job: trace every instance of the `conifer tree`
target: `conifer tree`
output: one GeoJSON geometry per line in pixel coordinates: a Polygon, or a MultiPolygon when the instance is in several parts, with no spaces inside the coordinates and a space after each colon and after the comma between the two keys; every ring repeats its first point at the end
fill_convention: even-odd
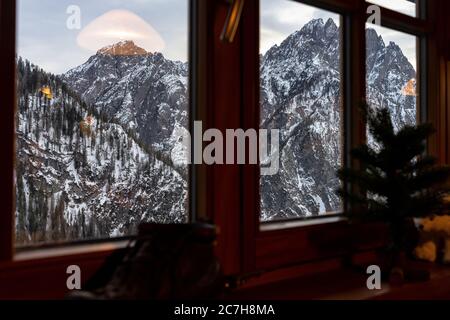
{"type": "Polygon", "coordinates": [[[437,160],[433,156],[425,155],[427,139],[433,134],[434,130],[431,124],[406,125],[395,133],[390,112],[387,108],[369,108],[365,105],[362,109],[370,132],[375,140],[375,145],[364,144],[351,151],[352,156],[360,162],[361,169],[355,169],[345,168],[338,171],[339,178],[344,182],[353,186],[352,191],[342,188],[338,189],[338,194],[353,206],[346,212],[351,220],[374,221],[386,222],[390,226],[391,247],[398,250],[404,249],[405,242],[405,226],[412,218],[427,216],[433,214],[444,214],[447,208],[444,198],[450,190],[447,184],[450,173],[450,166],[437,166],[437,160]]]}

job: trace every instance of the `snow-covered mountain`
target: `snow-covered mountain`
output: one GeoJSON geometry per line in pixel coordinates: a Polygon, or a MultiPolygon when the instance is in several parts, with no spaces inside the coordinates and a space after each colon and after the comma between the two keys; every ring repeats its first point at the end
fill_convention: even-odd
{"type": "MultiPolygon", "coordinates": [[[[60,76],[51,75],[20,59],[18,64],[19,106],[17,117],[18,154],[17,165],[17,216],[16,223],[18,243],[125,235],[133,232],[140,221],[179,222],[186,220],[187,186],[187,168],[172,161],[174,153],[181,151],[180,138],[188,127],[188,63],[168,60],[160,53],[149,53],[128,40],[101,49],[85,63],[60,76]]],[[[341,131],[339,37],[340,30],[332,20],[313,20],[261,56],[261,128],[280,128],[280,172],[273,176],[261,176],[261,218],[266,221],[283,218],[306,217],[340,209],[341,202],[334,192],[339,183],[335,173],[341,162],[341,131]]],[[[396,127],[415,122],[415,70],[395,43],[385,44],[373,29],[367,32],[367,62],[368,100],[372,106],[387,105],[392,111],[396,127]]]]}
{"type": "Polygon", "coordinates": [[[138,47],[131,41],[124,41],[108,47],[101,49],[85,63],[69,71],[63,76],[63,80],[89,105],[93,107],[100,113],[119,122],[126,128],[135,132],[140,141],[162,152],[166,152],[174,148],[177,136],[188,126],[188,64],[167,59],[160,53],[150,53],[138,47]]]}
{"type": "Polygon", "coordinates": [[[338,185],[336,170],[340,165],[341,150],[339,137],[340,113],[339,30],[331,19],[324,23],[321,19],[311,21],[300,30],[292,34],[279,45],[272,46],[261,58],[260,80],[261,84],[261,128],[280,128],[280,172],[274,176],[261,176],[261,214],[263,220],[268,220],[308,216],[339,209],[340,203],[334,191],[338,185]]]}
{"type": "MultiPolygon", "coordinates": [[[[334,192],[340,183],[335,173],[341,163],[341,132],[339,37],[340,31],[332,19],[325,22],[321,19],[311,21],[300,30],[287,37],[279,46],[275,45],[261,57],[261,128],[281,128],[280,151],[280,172],[275,176],[261,176],[261,219],[268,220],[311,216],[341,210],[341,202],[334,192]]],[[[386,46],[382,38],[372,29],[367,29],[367,65],[368,101],[371,106],[387,106],[392,110],[394,122],[397,128],[407,123],[411,124],[415,122],[415,70],[397,45],[391,42],[386,46]]]]}
{"type": "Polygon", "coordinates": [[[396,129],[407,124],[414,124],[416,121],[416,72],[414,68],[403,53],[400,47],[392,41],[387,46],[380,35],[379,37],[373,28],[366,31],[367,60],[366,64],[367,72],[367,90],[368,102],[373,106],[388,106],[392,113],[393,123],[396,129]]]}
{"type": "Polygon", "coordinates": [[[17,161],[16,172],[17,182],[16,237],[19,244],[122,235],[133,233],[140,221],[183,222],[187,195],[187,186],[185,177],[151,149],[146,147],[122,125],[99,115],[96,110],[89,107],[59,79],[20,59],[18,63],[19,95],[17,119],[17,161]]]}

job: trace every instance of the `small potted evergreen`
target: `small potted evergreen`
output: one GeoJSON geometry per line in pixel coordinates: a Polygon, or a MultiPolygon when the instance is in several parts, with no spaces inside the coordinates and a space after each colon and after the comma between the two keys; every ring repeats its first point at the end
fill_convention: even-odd
{"type": "Polygon", "coordinates": [[[405,256],[409,255],[411,249],[415,244],[408,243],[414,226],[413,219],[431,215],[445,213],[446,203],[444,199],[450,189],[447,183],[450,173],[450,166],[438,166],[436,158],[426,154],[426,144],[429,137],[434,131],[431,124],[406,125],[396,132],[392,123],[390,111],[386,108],[369,108],[365,105],[362,109],[370,133],[374,141],[371,145],[367,143],[352,150],[351,154],[353,158],[359,161],[360,168],[356,169],[344,168],[337,172],[345,187],[338,189],[338,194],[351,205],[346,213],[351,223],[358,221],[363,222],[372,221],[385,223],[389,229],[389,245],[384,255],[385,259],[382,267],[391,277],[395,274],[405,274],[405,256]]]}

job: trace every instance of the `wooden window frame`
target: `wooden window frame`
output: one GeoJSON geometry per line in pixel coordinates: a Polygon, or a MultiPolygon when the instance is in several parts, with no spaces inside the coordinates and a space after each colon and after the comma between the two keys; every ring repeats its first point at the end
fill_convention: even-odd
{"type": "MultiPolygon", "coordinates": [[[[2,148],[3,153],[0,159],[0,190],[2,197],[2,210],[0,214],[0,299],[62,299],[67,291],[65,284],[67,266],[77,264],[83,271],[83,282],[91,277],[112,253],[124,249],[132,237],[127,237],[123,239],[109,239],[94,241],[82,241],[61,246],[50,246],[17,253],[15,249],[14,236],[14,216],[15,206],[14,175],[16,154],[15,149],[16,72],[15,62],[16,56],[16,0],[1,0],[0,5],[0,40],[2,44],[0,71],[0,84],[3,97],[0,106],[0,133],[3,139],[2,148]]],[[[191,83],[189,94],[191,98],[190,109],[190,124],[194,120],[202,117],[201,109],[193,107],[198,99],[202,105],[203,96],[198,88],[202,86],[193,84],[205,82],[202,64],[198,63],[202,59],[206,58],[202,54],[206,45],[204,27],[209,18],[205,19],[206,8],[204,4],[197,4],[197,0],[190,0],[189,14],[190,36],[189,61],[193,62],[190,68],[190,79],[191,83]]],[[[204,180],[204,171],[200,170],[198,174],[192,165],[189,170],[189,186],[190,190],[189,209],[190,220],[194,221],[202,219],[195,209],[199,206],[201,213],[206,210],[200,206],[205,203],[202,193],[205,189],[204,180]]],[[[198,0],[199,3],[205,0],[198,0]]]]}
{"type": "Polygon", "coordinates": [[[3,62],[0,67],[0,86],[2,89],[2,103],[0,107],[0,132],[2,139],[3,156],[0,159],[0,190],[2,197],[2,202],[3,206],[0,215],[0,261],[10,261],[13,257],[13,246],[14,210],[15,206],[13,177],[15,158],[15,147],[14,116],[16,88],[15,61],[16,47],[15,49],[16,25],[15,17],[16,11],[15,1],[1,1],[0,6],[0,40],[2,44],[2,49],[0,52],[0,57],[3,62]]]}
{"type": "MultiPolygon", "coordinates": [[[[84,255],[90,248],[101,256],[122,248],[126,245],[125,241],[134,239],[134,236],[119,237],[110,239],[77,240],[69,243],[57,243],[40,245],[33,247],[16,250],[14,240],[15,234],[14,219],[15,203],[14,176],[16,156],[15,141],[16,136],[15,129],[16,95],[16,58],[17,0],[2,0],[0,4],[0,39],[2,43],[2,49],[0,53],[0,57],[3,62],[0,66],[0,83],[4,97],[0,109],[0,133],[4,141],[2,145],[4,153],[0,160],[0,175],[2,182],[0,186],[3,207],[0,213],[0,263],[12,264],[16,261],[31,260],[44,260],[55,255],[66,258],[68,264],[76,260],[78,255],[84,255]]],[[[189,69],[189,78],[191,85],[189,86],[190,108],[189,125],[192,129],[193,120],[198,118],[197,109],[193,107],[198,95],[197,85],[193,85],[197,80],[197,70],[199,61],[196,48],[200,40],[197,36],[201,28],[197,22],[197,16],[201,9],[196,0],[186,0],[189,4],[189,16],[188,20],[189,30],[189,61],[193,62],[189,69]]],[[[196,221],[199,217],[195,210],[199,193],[196,188],[196,171],[194,166],[189,166],[189,178],[188,185],[189,191],[188,208],[189,221],[196,221]]]]}
{"type": "MultiPolygon", "coordinates": [[[[260,227],[259,214],[259,167],[254,165],[243,165],[232,168],[215,167],[205,169],[210,171],[209,177],[215,177],[208,184],[215,198],[209,199],[209,212],[213,213],[213,220],[220,228],[219,254],[225,263],[225,272],[231,274],[256,274],[313,261],[347,256],[357,252],[375,249],[385,245],[387,237],[386,225],[380,224],[349,225],[346,221],[323,223],[317,218],[317,224],[284,229],[263,231],[260,227]],[[229,201],[223,199],[223,195],[230,196],[229,201]]],[[[259,1],[245,1],[241,24],[234,44],[219,43],[217,20],[223,21],[226,3],[218,1],[212,10],[215,14],[212,28],[214,47],[208,64],[211,70],[209,108],[215,116],[209,118],[212,128],[259,128],[259,1]],[[242,71],[236,73],[230,66],[237,66],[242,71]]],[[[295,0],[303,3],[341,14],[343,31],[342,40],[343,56],[342,54],[344,122],[345,141],[344,146],[344,163],[348,166],[358,167],[358,163],[350,158],[349,150],[365,141],[365,127],[358,108],[366,94],[365,63],[365,32],[368,3],[363,0],[295,0]]],[[[428,141],[428,152],[437,156],[442,163],[448,161],[444,156],[448,132],[441,131],[444,108],[437,108],[439,100],[439,91],[433,90],[439,82],[440,69],[429,61],[438,61],[440,52],[437,48],[434,18],[439,1],[428,0],[420,5],[419,16],[415,18],[381,7],[381,25],[414,35],[421,39],[419,46],[422,54],[418,55],[420,80],[419,85],[420,97],[418,102],[420,119],[432,122],[438,129],[439,133],[428,141]],[[426,7],[427,16],[422,15],[426,7]]]]}
{"type": "MultiPolygon", "coordinates": [[[[342,257],[355,252],[369,250],[383,245],[386,232],[384,225],[351,226],[344,221],[267,231],[260,231],[259,212],[259,165],[193,165],[191,172],[191,183],[192,193],[191,212],[195,212],[194,220],[211,222],[217,225],[219,232],[217,252],[227,275],[252,274],[335,257],[342,257]],[[327,239],[320,236],[326,233],[327,239]]],[[[226,0],[197,0],[190,17],[195,20],[192,31],[195,35],[192,39],[195,50],[190,57],[193,67],[191,98],[195,107],[192,112],[193,120],[203,120],[205,129],[211,127],[223,130],[230,128],[259,128],[259,61],[258,57],[259,19],[259,1],[249,0],[245,2],[242,19],[235,40],[231,43],[220,42],[220,36],[227,13],[228,4],[226,0]]],[[[15,152],[14,148],[15,64],[15,21],[16,13],[15,0],[1,0],[0,5],[0,43],[2,43],[0,71],[0,85],[3,95],[0,110],[0,131],[3,141],[3,155],[0,159],[0,172],[3,209],[0,215],[0,270],[8,270],[18,276],[40,264],[43,276],[53,264],[66,265],[80,261],[87,253],[67,253],[56,259],[36,257],[29,263],[14,261],[14,200],[13,179],[15,152]],[[21,268],[21,273],[15,274],[16,266],[21,268]]],[[[449,49],[438,44],[448,39],[436,31],[436,24],[445,26],[446,21],[442,13],[450,7],[444,0],[427,0],[427,19],[414,18],[382,8],[382,22],[384,26],[419,35],[428,39],[420,44],[427,51],[422,68],[426,66],[426,74],[421,73],[420,90],[427,90],[427,95],[422,95],[419,103],[427,105],[425,117],[436,126],[438,132],[428,143],[429,152],[438,156],[441,163],[448,163],[450,159],[450,147],[448,149],[450,116],[446,109],[450,94],[450,86],[446,76],[450,67],[446,61],[450,58],[449,49]]],[[[345,111],[344,131],[351,131],[345,141],[344,164],[358,166],[348,155],[349,149],[365,140],[365,129],[357,108],[365,92],[365,45],[364,34],[367,3],[363,0],[302,0],[301,2],[342,14],[342,26],[345,30],[342,41],[347,53],[342,59],[343,83],[352,84],[343,87],[345,111]]],[[[90,266],[99,266],[107,254],[117,249],[112,246],[93,250],[89,257],[90,266]]]]}
{"type": "MultiPolygon", "coordinates": [[[[245,234],[245,250],[243,266],[245,272],[261,272],[317,260],[338,257],[357,251],[370,249],[384,244],[378,239],[364,236],[370,234],[384,234],[383,226],[377,225],[363,225],[356,227],[350,226],[344,221],[325,223],[329,218],[325,216],[314,220],[316,224],[307,226],[300,222],[298,227],[284,229],[281,224],[279,230],[262,231],[259,214],[259,167],[254,167],[251,174],[244,172],[244,180],[247,185],[252,185],[245,190],[252,190],[244,197],[246,212],[257,212],[253,215],[248,214],[244,222],[245,234]],[[358,238],[357,243],[350,241],[358,238]]],[[[343,128],[343,163],[348,166],[357,166],[349,156],[350,149],[364,141],[365,137],[365,128],[357,108],[360,104],[361,97],[365,96],[365,46],[364,29],[366,18],[364,3],[360,1],[330,1],[297,1],[340,14],[342,30],[341,37],[341,80],[343,128]]],[[[257,66],[252,66],[254,71],[247,69],[244,73],[252,75],[247,81],[252,84],[252,91],[243,99],[247,102],[245,107],[251,111],[244,115],[244,120],[248,126],[259,127],[259,62],[256,58],[257,66]]],[[[244,66],[248,66],[259,53],[259,13],[258,2],[254,3],[253,16],[243,27],[245,33],[244,37],[255,39],[251,44],[251,48],[244,52],[244,59],[248,59],[244,66]]],[[[344,203],[344,209],[348,204],[344,203]]]]}

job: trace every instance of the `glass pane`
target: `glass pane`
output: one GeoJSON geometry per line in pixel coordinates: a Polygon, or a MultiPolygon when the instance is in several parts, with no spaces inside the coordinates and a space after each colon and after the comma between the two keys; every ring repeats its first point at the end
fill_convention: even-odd
{"type": "Polygon", "coordinates": [[[415,17],[417,17],[417,6],[418,0],[368,0],[366,1],[380,6],[400,13],[415,17]]]}
{"type": "MultiPolygon", "coordinates": [[[[367,86],[367,100],[370,107],[388,107],[391,111],[394,128],[397,130],[407,124],[415,124],[417,112],[416,108],[417,102],[416,81],[417,77],[416,73],[417,67],[417,37],[390,29],[370,24],[366,25],[366,51],[367,59],[366,64],[367,72],[366,76],[367,86]]],[[[370,144],[374,144],[372,136],[368,132],[368,140],[370,144]]]]}
{"type": "Polygon", "coordinates": [[[336,170],[340,167],[342,151],[341,99],[340,88],[341,74],[340,65],[340,15],[292,1],[261,0],[260,50],[260,90],[261,129],[280,129],[279,148],[279,171],[273,175],[261,175],[261,221],[315,217],[342,210],[342,203],[335,193],[340,183],[336,176],[336,170]]]}
{"type": "Polygon", "coordinates": [[[135,233],[138,224],[143,221],[166,223],[187,221],[187,162],[180,138],[188,129],[188,1],[119,1],[18,0],[18,7],[17,90],[16,231],[16,244],[20,246],[47,243],[126,236],[135,233]]]}

